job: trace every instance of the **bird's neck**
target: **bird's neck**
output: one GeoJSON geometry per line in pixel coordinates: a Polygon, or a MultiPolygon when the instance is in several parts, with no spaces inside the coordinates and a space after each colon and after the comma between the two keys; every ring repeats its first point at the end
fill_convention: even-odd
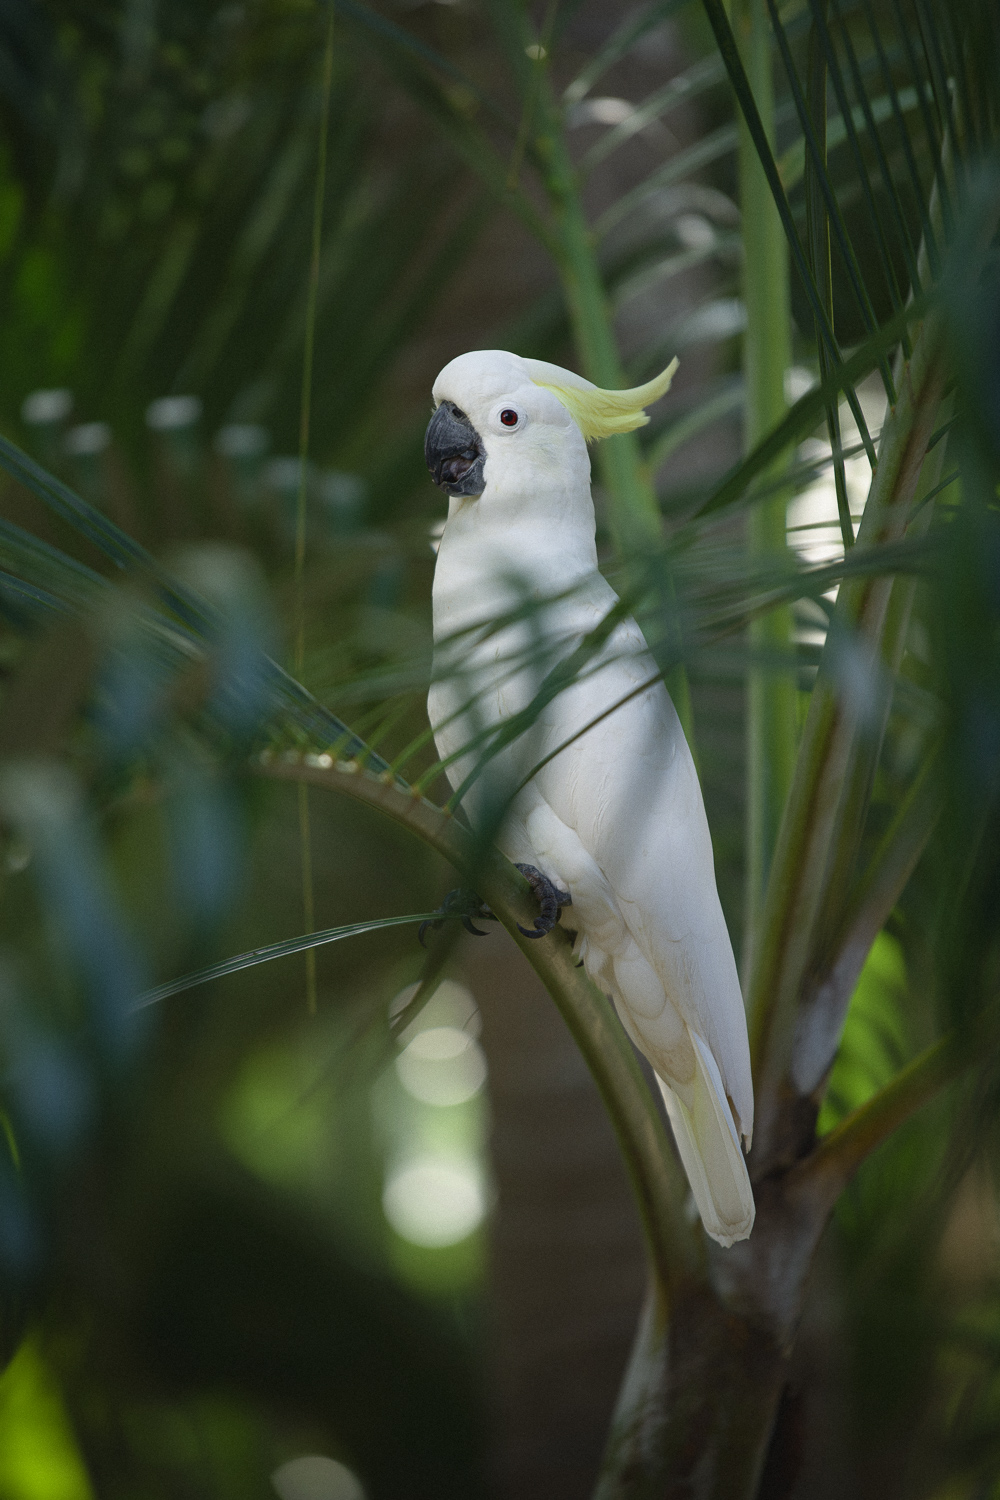
{"type": "Polygon", "coordinates": [[[548,493],[543,499],[499,493],[488,487],[480,498],[453,498],[436,565],[433,593],[436,634],[514,607],[525,598],[540,600],[561,594],[597,571],[594,510],[588,486],[584,493],[548,493]]]}

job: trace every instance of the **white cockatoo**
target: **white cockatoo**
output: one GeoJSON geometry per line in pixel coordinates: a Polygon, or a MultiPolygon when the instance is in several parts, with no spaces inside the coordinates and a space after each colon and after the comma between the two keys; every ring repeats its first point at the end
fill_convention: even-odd
{"type": "MultiPolygon", "coordinates": [[[[750,1235],[756,1210],[740,1139],[750,1148],[753,1096],[746,1022],[736,965],[717,891],[712,845],[696,769],[678,717],[636,622],[624,617],[567,687],[540,700],[527,728],[489,760],[482,757],[491,732],[532,703],[544,679],[619,603],[598,567],[587,443],[648,422],[643,409],[666,392],[675,366],[637,390],[606,392],[561,367],[501,351],[477,351],[453,359],[437,377],[424,452],[433,478],[451,497],[433,580],[434,677],[427,710],[453,788],[468,784],[461,805],[481,827],[509,800],[497,841],[505,854],[528,872],[547,912],[570,902],[579,955],[592,979],[611,997],[626,1031],[654,1068],[696,1204],[707,1232],[724,1246],[750,1235]]],[[[536,923],[539,937],[553,925],[551,916],[536,923]]]]}

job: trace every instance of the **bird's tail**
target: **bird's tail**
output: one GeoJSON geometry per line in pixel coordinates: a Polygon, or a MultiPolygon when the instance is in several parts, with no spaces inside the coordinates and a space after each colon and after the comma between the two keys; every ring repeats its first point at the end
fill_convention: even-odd
{"type": "Polygon", "coordinates": [[[691,1032],[697,1066],[692,1082],[685,1087],[683,1100],[675,1087],[658,1078],[677,1146],[705,1231],[725,1247],[748,1237],[754,1224],[755,1206],[751,1185],[730,1107],[715,1058],[700,1037],[691,1032]]]}

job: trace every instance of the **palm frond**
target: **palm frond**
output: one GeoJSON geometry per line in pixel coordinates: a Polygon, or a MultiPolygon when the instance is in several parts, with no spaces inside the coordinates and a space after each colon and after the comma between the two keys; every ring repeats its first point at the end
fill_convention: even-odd
{"type": "Polygon", "coordinates": [[[431,912],[376,919],[318,931],[264,946],[229,958],[164,983],[139,995],[132,1009],[142,1010],[174,996],[213,981],[275,959],[304,952],[351,937],[398,926],[443,920],[441,912],[431,912]]]}

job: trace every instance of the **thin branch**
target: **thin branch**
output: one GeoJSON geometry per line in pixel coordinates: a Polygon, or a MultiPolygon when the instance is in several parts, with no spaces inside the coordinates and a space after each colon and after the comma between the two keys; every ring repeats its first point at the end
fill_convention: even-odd
{"type": "MultiPolygon", "coordinates": [[[[310,258],[307,286],[305,329],[300,397],[299,470],[296,511],[293,586],[294,606],[293,675],[300,681],[304,675],[306,629],[305,574],[307,531],[307,500],[315,335],[321,262],[323,214],[325,199],[329,126],[333,69],[335,8],[330,4],[322,66],[321,100],[310,258]]],[[[315,910],[311,831],[307,788],[303,783],[298,791],[298,810],[303,918],[307,933],[313,932],[315,924],[315,910]]],[[[310,947],[305,950],[306,1003],[308,1013],[315,1016],[317,1009],[316,951],[310,947]]]]}

